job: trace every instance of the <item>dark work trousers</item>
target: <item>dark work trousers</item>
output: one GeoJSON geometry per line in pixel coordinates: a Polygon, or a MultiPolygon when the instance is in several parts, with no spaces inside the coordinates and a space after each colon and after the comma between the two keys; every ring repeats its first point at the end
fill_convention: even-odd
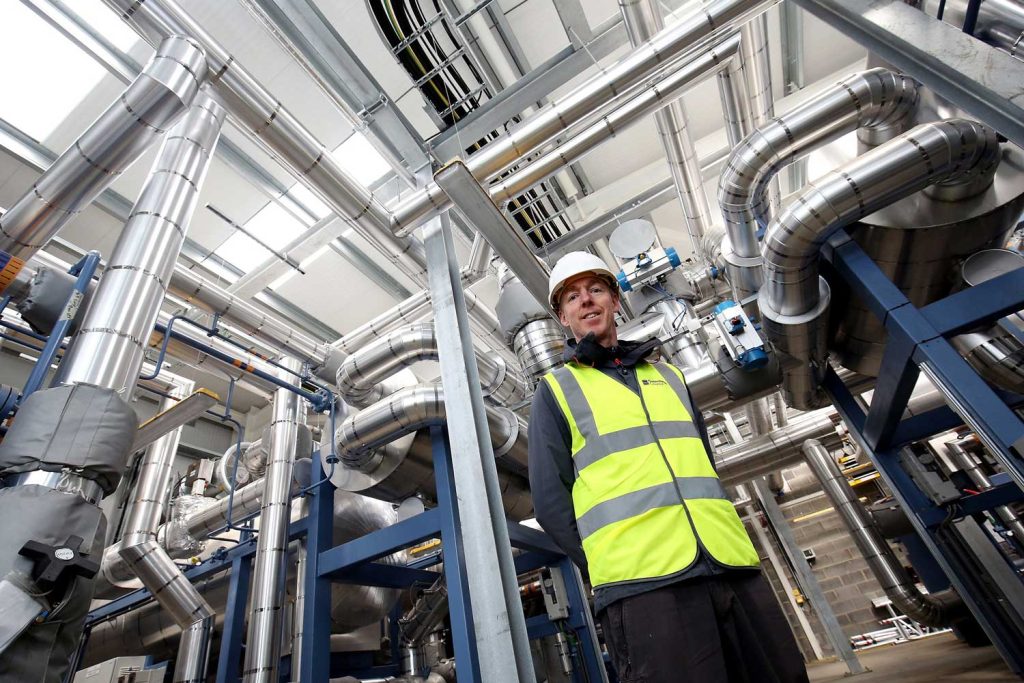
{"type": "Polygon", "coordinates": [[[789,626],[768,584],[760,572],[750,571],[688,580],[620,600],[609,606],[601,615],[603,634],[616,672],[623,683],[795,683],[808,681],[804,663],[789,626]]]}

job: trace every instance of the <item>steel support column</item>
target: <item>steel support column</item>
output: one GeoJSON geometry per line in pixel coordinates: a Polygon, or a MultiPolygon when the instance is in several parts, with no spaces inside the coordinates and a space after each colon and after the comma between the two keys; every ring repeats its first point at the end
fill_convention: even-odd
{"type": "Polygon", "coordinates": [[[454,483],[459,514],[476,522],[461,528],[468,593],[482,680],[492,683],[533,683],[535,678],[501,498],[493,452],[486,420],[462,287],[448,216],[432,219],[425,229],[425,242],[431,298],[434,306],[442,381],[445,389],[454,483]],[[501,590],[495,590],[495,567],[501,590]]]}
{"type": "Polygon", "coordinates": [[[849,641],[838,621],[803,553],[784,514],[780,508],[766,482],[760,478],[756,478],[751,482],[761,507],[775,531],[792,568],[801,587],[816,612],[836,655],[842,660],[850,675],[856,675],[867,671],[853,651],[849,641]]]}

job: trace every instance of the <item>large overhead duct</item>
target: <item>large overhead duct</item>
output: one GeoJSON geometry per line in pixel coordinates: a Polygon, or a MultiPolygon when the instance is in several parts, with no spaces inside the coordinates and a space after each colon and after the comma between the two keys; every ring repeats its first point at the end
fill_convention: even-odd
{"type": "MultiPolygon", "coordinates": [[[[427,323],[402,328],[391,333],[348,357],[342,364],[337,373],[337,385],[340,396],[349,404],[359,407],[366,407],[386,397],[386,389],[379,384],[402,369],[421,361],[438,359],[437,341],[433,323],[427,323]]],[[[500,356],[477,351],[476,356],[483,394],[499,405],[515,405],[527,398],[527,388],[524,380],[515,369],[510,368],[500,356]]]]}
{"type": "Polygon", "coordinates": [[[154,325],[179,254],[225,117],[223,109],[208,97],[202,96],[193,106],[185,120],[168,135],[147,181],[120,236],[99,283],[91,296],[85,315],[58,370],[55,383],[115,384],[126,399],[132,394],[144,357],[145,343],[154,325]]]}
{"type": "Polygon", "coordinates": [[[345,172],[326,147],[253,77],[244,67],[174,0],[106,0],[107,4],[126,20],[145,39],[154,44],[171,34],[187,35],[199,43],[207,53],[207,65],[219,98],[232,115],[242,124],[241,128],[291,171],[307,187],[317,195],[341,218],[350,224],[355,231],[405,274],[416,282],[426,284],[425,259],[421,243],[417,239],[400,240],[390,233],[391,214],[373,193],[345,172]]]}
{"type": "Polygon", "coordinates": [[[721,250],[736,300],[741,301],[758,291],[763,280],[761,251],[756,232],[767,225],[771,182],[780,169],[810,151],[854,130],[862,129],[861,138],[874,143],[888,139],[897,134],[915,108],[918,100],[916,83],[912,79],[886,69],[877,68],[848,76],[816,97],[762,126],[744,138],[729,156],[719,182],[718,200],[723,214],[727,236],[721,250]]]}
{"type": "MultiPolygon", "coordinates": [[[[290,486],[295,459],[302,456],[303,445],[310,446],[304,426],[305,410],[302,399],[290,389],[280,388],[275,392],[269,431],[268,461],[261,504],[260,521],[256,553],[253,563],[253,587],[248,614],[247,644],[242,679],[247,683],[276,683],[280,657],[283,597],[279,591],[283,576],[290,518],[290,486]]],[[[302,363],[292,358],[282,358],[278,379],[297,385],[302,363]]]]}
{"type": "MultiPolygon", "coordinates": [[[[675,101],[655,113],[655,121],[669,167],[678,200],[682,209],[684,220],[694,251],[698,251],[700,240],[712,222],[710,208],[704,188],[701,170],[689,131],[686,111],[681,101],[675,101]]],[[[644,41],[649,40],[665,27],[660,8],[655,0],[619,0],[619,5],[630,41],[634,48],[644,41]]],[[[689,68],[692,62],[682,69],[689,68]]]]}
{"type": "Polygon", "coordinates": [[[185,113],[206,77],[207,67],[203,49],[185,35],[163,35],[154,55],[143,71],[94,123],[34,182],[31,189],[13,204],[0,221],[0,250],[13,258],[4,271],[14,275],[25,261],[89,204],[127,168],[143,154],[157,138],[185,113]]]}
{"type": "Polygon", "coordinates": [[[994,131],[980,124],[962,119],[923,124],[871,150],[811,184],[770,224],[763,245],[765,282],[758,301],[765,331],[784,360],[783,392],[788,405],[804,410],[824,403],[820,388],[826,353],[826,328],[830,294],[826,281],[818,276],[818,253],[821,245],[834,231],[915,192],[934,185],[930,191],[944,197],[960,198],[976,194],[990,185],[999,160],[999,147],[994,131]]]}
{"type": "MultiPolygon", "coordinates": [[[[621,93],[643,82],[685,55],[705,39],[724,29],[737,25],[773,4],[773,0],[713,0],[689,16],[663,31],[622,59],[550,106],[543,109],[506,136],[489,142],[483,150],[466,160],[467,167],[478,179],[485,181],[562,134],[572,125],[605,111],[606,105],[621,93]]],[[[396,235],[407,235],[431,216],[449,206],[446,196],[435,183],[412,194],[395,208],[392,225],[396,235]]]]}
{"type": "MultiPolygon", "coordinates": [[[[740,40],[737,34],[731,32],[661,79],[626,101],[593,124],[488,186],[489,195],[497,204],[508,201],[577,160],[600,145],[653,113],[659,115],[668,112],[682,94],[696,84],[717,73],[738,56],[740,40]]],[[[709,224],[706,196],[701,209],[697,193],[704,197],[703,182],[682,177],[684,167],[698,167],[697,179],[701,178],[697,161],[680,138],[688,135],[677,117],[666,123],[665,133],[661,134],[666,147],[671,149],[669,160],[673,178],[679,177],[682,189],[678,189],[689,226],[701,226],[700,232],[693,228],[697,240],[709,224]]]]}
{"type": "Polygon", "coordinates": [[[939,627],[948,626],[967,613],[964,603],[956,593],[950,590],[924,595],[916,586],[885,539],[873,524],[869,514],[861,504],[845,475],[839,469],[826,447],[816,440],[810,438],[802,445],[807,461],[843,521],[879,583],[897,610],[914,620],[925,625],[939,627]]]}

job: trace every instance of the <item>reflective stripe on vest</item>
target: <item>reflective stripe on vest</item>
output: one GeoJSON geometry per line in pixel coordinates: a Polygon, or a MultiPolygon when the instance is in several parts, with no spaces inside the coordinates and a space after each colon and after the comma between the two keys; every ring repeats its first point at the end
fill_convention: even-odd
{"type": "Polygon", "coordinates": [[[594,586],[662,577],[683,571],[696,560],[699,542],[718,563],[733,566],[756,566],[759,558],[720,483],[692,418],[693,412],[681,373],[670,365],[641,363],[635,369],[641,395],[599,370],[571,364],[549,373],[545,378],[569,425],[572,436],[572,454],[576,478],[572,493],[575,514],[594,586]]]}

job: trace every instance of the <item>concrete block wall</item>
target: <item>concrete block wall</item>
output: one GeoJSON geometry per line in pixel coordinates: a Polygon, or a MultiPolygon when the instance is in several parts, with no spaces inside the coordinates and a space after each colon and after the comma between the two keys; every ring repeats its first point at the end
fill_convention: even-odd
{"type": "MultiPolygon", "coordinates": [[[[889,615],[872,607],[872,600],[884,596],[884,592],[876,580],[837,513],[831,510],[831,502],[821,492],[816,480],[807,465],[801,465],[785,473],[789,492],[778,500],[787,520],[798,519],[817,512],[828,510],[803,521],[790,522],[799,547],[813,549],[817,559],[811,565],[825,595],[848,637],[880,628],[879,621],[889,615]]],[[[862,493],[870,495],[871,491],[865,489],[862,493]]]]}

